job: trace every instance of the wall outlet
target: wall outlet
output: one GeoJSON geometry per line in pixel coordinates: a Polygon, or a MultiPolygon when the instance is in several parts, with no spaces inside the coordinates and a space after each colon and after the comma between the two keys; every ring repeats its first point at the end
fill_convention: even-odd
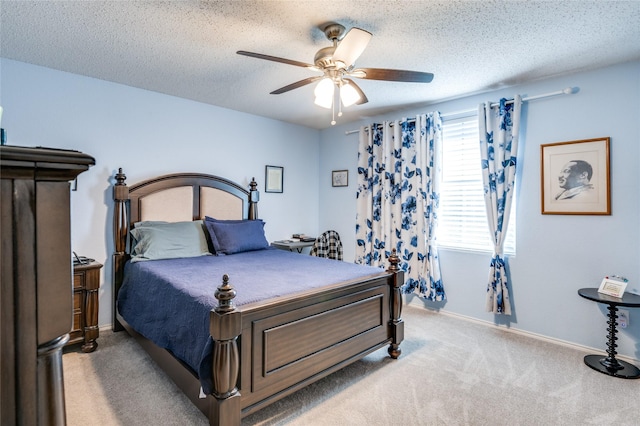
{"type": "Polygon", "coordinates": [[[617,322],[618,326],[622,328],[626,328],[629,324],[629,311],[627,310],[619,309],[617,313],[617,322]]]}

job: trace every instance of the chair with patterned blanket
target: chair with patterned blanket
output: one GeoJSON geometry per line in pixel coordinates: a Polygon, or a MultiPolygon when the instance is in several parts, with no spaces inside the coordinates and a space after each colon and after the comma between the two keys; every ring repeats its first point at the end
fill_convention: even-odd
{"type": "Polygon", "coordinates": [[[339,260],[343,260],[343,250],[341,241],[338,232],[333,230],[328,230],[319,236],[315,241],[310,251],[310,255],[315,256],[339,260]]]}

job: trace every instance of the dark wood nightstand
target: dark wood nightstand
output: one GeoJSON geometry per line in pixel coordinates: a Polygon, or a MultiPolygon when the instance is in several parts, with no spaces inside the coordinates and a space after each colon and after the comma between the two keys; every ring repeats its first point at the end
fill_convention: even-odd
{"type": "Polygon", "coordinates": [[[98,290],[100,286],[100,270],[103,265],[94,261],[86,264],[75,264],[73,276],[73,326],[68,344],[72,344],[82,342],[82,351],[87,353],[95,350],[98,344],[96,340],[99,336],[98,319],[99,305],[98,294],[98,290]]]}

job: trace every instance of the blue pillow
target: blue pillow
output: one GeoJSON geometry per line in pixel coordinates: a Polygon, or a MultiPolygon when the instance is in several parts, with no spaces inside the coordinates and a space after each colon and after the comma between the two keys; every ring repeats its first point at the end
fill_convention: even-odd
{"type": "Polygon", "coordinates": [[[268,248],[269,246],[264,234],[264,222],[261,220],[217,220],[206,216],[204,223],[210,235],[211,241],[216,254],[231,254],[268,248]]]}
{"type": "Polygon", "coordinates": [[[191,257],[206,255],[210,254],[201,220],[189,222],[142,222],[135,224],[131,234],[134,240],[131,252],[133,262],[139,261],[191,257]]]}
{"type": "Polygon", "coordinates": [[[205,215],[204,223],[207,234],[207,241],[209,245],[209,250],[213,255],[221,254],[216,251],[219,250],[219,244],[216,237],[215,232],[211,224],[212,222],[235,223],[241,223],[247,220],[246,219],[240,220],[224,220],[216,219],[205,215]]]}

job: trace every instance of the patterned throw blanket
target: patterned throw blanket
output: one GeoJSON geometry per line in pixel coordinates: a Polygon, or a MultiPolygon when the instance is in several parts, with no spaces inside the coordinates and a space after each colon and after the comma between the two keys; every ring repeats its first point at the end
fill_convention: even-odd
{"type": "Polygon", "coordinates": [[[343,260],[343,247],[338,233],[334,230],[330,230],[325,232],[319,237],[316,240],[313,246],[312,246],[310,254],[313,256],[328,258],[330,259],[343,260]]]}

